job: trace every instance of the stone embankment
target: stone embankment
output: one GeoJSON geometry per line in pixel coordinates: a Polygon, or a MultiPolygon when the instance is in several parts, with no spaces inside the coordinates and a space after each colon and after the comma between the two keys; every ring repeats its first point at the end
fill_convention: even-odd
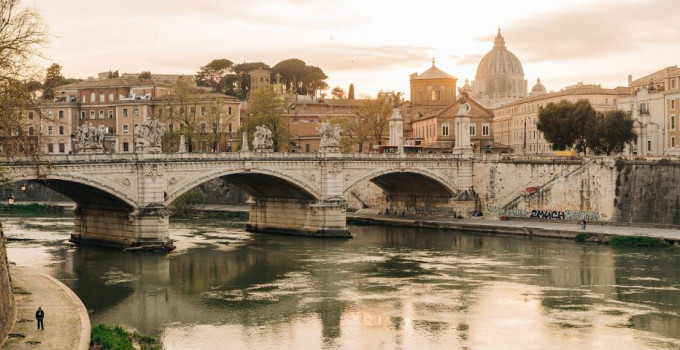
{"type": "Polygon", "coordinates": [[[15,305],[9,272],[9,267],[6,253],[5,242],[5,238],[0,226],[0,345],[2,345],[3,341],[7,336],[10,331],[13,324],[15,312],[15,305]]]}
{"type": "Polygon", "coordinates": [[[668,228],[587,224],[586,229],[581,229],[580,224],[549,221],[515,220],[506,221],[496,220],[488,220],[480,218],[458,220],[447,218],[438,218],[434,217],[424,218],[378,215],[371,213],[358,212],[356,213],[348,213],[348,223],[392,226],[429,228],[455,230],[488,234],[503,234],[536,237],[544,237],[568,239],[576,239],[578,235],[587,234],[588,241],[599,242],[607,242],[614,236],[641,236],[659,238],[664,240],[671,244],[676,245],[680,244],[680,230],[668,228]]]}

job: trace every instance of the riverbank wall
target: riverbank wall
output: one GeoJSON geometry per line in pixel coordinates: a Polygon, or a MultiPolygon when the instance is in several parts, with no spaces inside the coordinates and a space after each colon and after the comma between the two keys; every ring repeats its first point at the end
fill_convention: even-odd
{"type": "Polygon", "coordinates": [[[11,281],[9,273],[9,267],[6,250],[6,241],[0,225],[0,345],[4,342],[13,325],[15,309],[15,302],[12,290],[11,281]]]}

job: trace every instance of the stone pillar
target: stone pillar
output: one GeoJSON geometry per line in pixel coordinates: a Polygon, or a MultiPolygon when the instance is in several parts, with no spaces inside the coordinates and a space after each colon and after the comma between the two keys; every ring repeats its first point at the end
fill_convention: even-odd
{"type": "Polygon", "coordinates": [[[186,144],[185,135],[180,135],[178,153],[186,153],[186,144]]]}
{"type": "Polygon", "coordinates": [[[471,145],[470,130],[470,114],[471,108],[469,104],[463,101],[458,112],[454,117],[455,131],[455,146],[453,150],[453,154],[470,154],[474,151],[471,145]]]}
{"type": "Polygon", "coordinates": [[[74,214],[75,230],[71,237],[71,241],[78,243],[120,247],[138,247],[142,249],[151,249],[170,250],[174,248],[172,242],[169,238],[169,217],[170,211],[164,206],[166,186],[165,170],[162,163],[138,163],[137,168],[136,180],[138,195],[136,206],[132,207],[128,204],[122,203],[113,203],[109,205],[95,204],[97,205],[79,204],[74,214]]]}
{"type": "Polygon", "coordinates": [[[404,142],[403,133],[403,125],[404,121],[402,117],[398,108],[394,108],[392,115],[389,119],[389,126],[390,130],[389,137],[389,144],[392,146],[403,146],[404,142]]]}
{"type": "Polygon", "coordinates": [[[248,134],[247,132],[243,132],[242,141],[242,147],[241,151],[243,152],[247,152],[249,151],[248,138],[248,134]]]}
{"type": "Polygon", "coordinates": [[[309,236],[326,237],[341,237],[348,238],[352,235],[347,231],[344,202],[335,203],[323,201],[317,203],[303,202],[296,200],[291,200],[268,198],[259,198],[255,201],[250,201],[249,221],[246,228],[250,232],[274,233],[309,236]]]}

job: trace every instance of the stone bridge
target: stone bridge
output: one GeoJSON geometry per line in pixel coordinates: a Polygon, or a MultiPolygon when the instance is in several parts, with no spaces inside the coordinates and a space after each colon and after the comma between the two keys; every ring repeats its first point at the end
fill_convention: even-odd
{"type": "Polygon", "coordinates": [[[409,206],[419,205],[449,207],[458,202],[474,199],[475,195],[472,189],[472,158],[460,155],[440,154],[403,155],[397,154],[284,153],[238,152],[234,153],[102,154],[48,155],[37,160],[16,159],[4,161],[7,181],[36,181],[72,199],[78,205],[74,215],[75,229],[71,239],[77,242],[124,246],[171,245],[168,233],[169,205],[182,194],[203,183],[216,178],[223,178],[240,187],[251,196],[248,230],[256,232],[269,232],[338,237],[349,237],[345,219],[346,202],[342,197],[363,181],[371,181],[384,190],[390,202],[402,202],[409,206]]]}

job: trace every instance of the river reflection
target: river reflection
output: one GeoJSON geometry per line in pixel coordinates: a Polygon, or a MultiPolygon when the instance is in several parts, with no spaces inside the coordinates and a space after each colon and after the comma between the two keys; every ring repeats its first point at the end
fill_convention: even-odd
{"type": "Polygon", "coordinates": [[[271,235],[253,235],[242,231],[243,224],[212,220],[171,222],[171,236],[178,241],[178,250],[169,254],[119,252],[89,247],[74,248],[64,243],[73,225],[70,217],[3,217],[3,222],[9,242],[9,260],[37,267],[59,278],[77,293],[90,311],[93,323],[124,324],[161,337],[167,349],[261,349],[274,348],[413,349],[657,349],[680,348],[680,254],[670,250],[622,249],[559,240],[479,235],[432,230],[353,226],[354,240],[323,240],[271,235]]]}

